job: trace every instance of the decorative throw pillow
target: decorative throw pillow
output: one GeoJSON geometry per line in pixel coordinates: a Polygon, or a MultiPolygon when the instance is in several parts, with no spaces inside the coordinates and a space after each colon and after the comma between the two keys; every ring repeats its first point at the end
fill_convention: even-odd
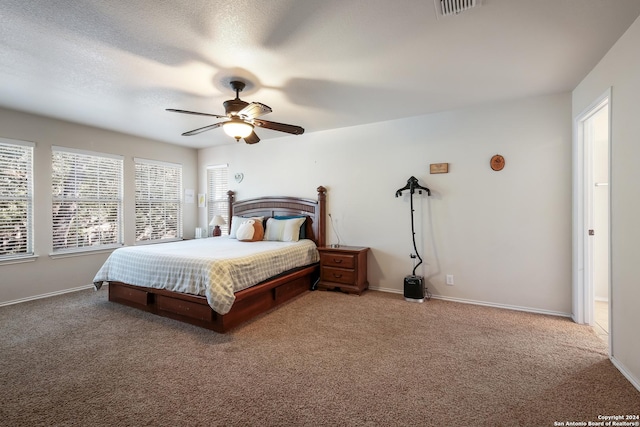
{"type": "Polygon", "coordinates": [[[247,218],[249,217],[232,216],[231,223],[231,227],[229,235],[229,238],[236,238],[237,231],[241,224],[245,222],[250,219],[252,219],[262,224],[264,217],[260,216],[261,217],[253,217],[247,218]]]}
{"type": "Polygon", "coordinates": [[[304,218],[305,220],[301,226],[300,229],[299,235],[299,239],[303,239],[307,238],[306,235],[306,222],[307,216],[305,215],[282,215],[280,216],[275,216],[272,218],[281,220],[282,219],[304,218]]]}
{"type": "Polygon", "coordinates": [[[290,242],[297,242],[299,239],[300,228],[306,218],[303,217],[297,218],[282,220],[272,218],[268,218],[265,233],[264,240],[290,242]]]}
{"type": "Polygon", "coordinates": [[[259,241],[263,240],[264,236],[264,230],[261,221],[250,219],[243,223],[239,226],[236,234],[238,241],[247,241],[252,242],[259,241]]]}

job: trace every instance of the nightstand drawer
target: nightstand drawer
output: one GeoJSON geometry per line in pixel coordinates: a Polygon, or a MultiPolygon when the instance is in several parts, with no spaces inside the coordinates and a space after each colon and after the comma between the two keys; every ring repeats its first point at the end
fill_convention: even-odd
{"type": "Polygon", "coordinates": [[[355,256],[350,254],[328,253],[322,253],[321,258],[321,263],[326,266],[338,267],[343,268],[355,268],[355,256]]]}
{"type": "Polygon", "coordinates": [[[353,270],[342,269],[338,268],[324,267],[321,273],[321,280],[326,281],[347,284],[355,284],[355,271],[353,270]]]}

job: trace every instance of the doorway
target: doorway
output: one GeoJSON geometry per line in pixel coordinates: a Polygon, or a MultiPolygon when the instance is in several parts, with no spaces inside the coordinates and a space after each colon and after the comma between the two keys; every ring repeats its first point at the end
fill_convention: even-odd
{"type": "Polygon", "coordinates": [[[610,204],[610,89],[574,120],[574,266],[573,307],[574,322],[592,325],[611,350],[611,289],[610,224],[609,220],[610,204]]]}

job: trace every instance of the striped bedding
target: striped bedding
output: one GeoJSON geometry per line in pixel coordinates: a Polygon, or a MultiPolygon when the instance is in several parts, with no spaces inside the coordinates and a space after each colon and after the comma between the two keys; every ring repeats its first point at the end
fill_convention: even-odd
{"type": "Polygon", "coordinates": [[[319,256],[315,242],[305,239],[295,242],[262,241],[254,242],[243,242],[223,236],[221,237],[198,239],[167,243],[119,248],[112,253],[98,272],[93,281],[95,288],[99,290],[104,282],[116,281],[134,285],[168,290],[178,292],[205,296],[212,309],[220,314],[226,314],[230,309],[235,299],[234,292],[245,289],[288,270],[318,262],[319,256]]]}

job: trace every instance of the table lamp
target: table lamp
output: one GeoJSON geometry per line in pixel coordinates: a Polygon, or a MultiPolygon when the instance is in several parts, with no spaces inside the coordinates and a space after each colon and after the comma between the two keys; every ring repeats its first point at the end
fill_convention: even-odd
{"type": "Polygon", "coordinates": [[[215,215],[210,222],[209,225],[214,227],[213,230],[213,237],[221,236],[221,231],[220,226],[226,224],[226,222],[222,216],[220,215],[215,215]]]}

